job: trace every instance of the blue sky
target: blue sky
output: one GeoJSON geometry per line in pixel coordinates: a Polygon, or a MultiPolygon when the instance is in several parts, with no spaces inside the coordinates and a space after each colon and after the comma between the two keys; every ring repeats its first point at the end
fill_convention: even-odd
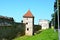
{"type": "Polygon", "coordinates": [[[35,17],[34,21],[36,25],[37,24],[38,24],[39,19],[44,19],[51,20],[51,15],[54,11],[54,1],[56,0],[0,0],[0,15],[4,16],[13,17],[16,22],[21,22],[22,18],[23,20],[23,16],[30,8],[30,10],[35,17]]]}

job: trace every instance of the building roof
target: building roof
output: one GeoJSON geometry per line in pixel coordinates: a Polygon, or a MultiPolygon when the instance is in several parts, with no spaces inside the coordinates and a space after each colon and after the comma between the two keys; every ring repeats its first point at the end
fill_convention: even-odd
{"type": "Polygon", "coordinates": [[[22,17],[32,17],[33,18],[34,17],[29,9],[28,12],[22,17]]]}

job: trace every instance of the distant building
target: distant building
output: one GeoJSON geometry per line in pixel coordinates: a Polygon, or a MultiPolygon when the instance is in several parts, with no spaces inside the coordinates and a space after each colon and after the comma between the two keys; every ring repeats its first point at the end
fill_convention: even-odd
{"type": "Polygon", "coordinates": [[[39,24],[41,27],[41,29],[48,29],[49,27],[49,21],[47,20],[39,20],[39,24]]]}
{"type": "Polygon", "coordinates": [[[33,31],[34,21],[34,17],[30,11],[29,9],[28,11],[23,17],[23,24],[24,22],[26,26],[25,29],[25,35],[32,36],[33,35],[33,31]]]}

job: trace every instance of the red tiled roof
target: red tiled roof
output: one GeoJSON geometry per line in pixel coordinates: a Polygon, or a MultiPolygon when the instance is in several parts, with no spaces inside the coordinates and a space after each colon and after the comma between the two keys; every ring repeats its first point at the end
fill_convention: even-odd
{"type": "Polygon", "coordinates": [[[34,17],[30,11],[29,9],[28,12],[22,17],[34,17]]]}

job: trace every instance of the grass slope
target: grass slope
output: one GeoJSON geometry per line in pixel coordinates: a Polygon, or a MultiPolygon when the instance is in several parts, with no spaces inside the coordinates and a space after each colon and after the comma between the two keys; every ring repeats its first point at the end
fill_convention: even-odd
{"type": "Polygon", "coordinates": [[[46,29],[48,30],[44,30],[38,34],[36,34],[32,36],[23,36],[15,38],[14,40],[58,40],[58,32],[54,32],[54,30],[52,29],[46,29]]]}

